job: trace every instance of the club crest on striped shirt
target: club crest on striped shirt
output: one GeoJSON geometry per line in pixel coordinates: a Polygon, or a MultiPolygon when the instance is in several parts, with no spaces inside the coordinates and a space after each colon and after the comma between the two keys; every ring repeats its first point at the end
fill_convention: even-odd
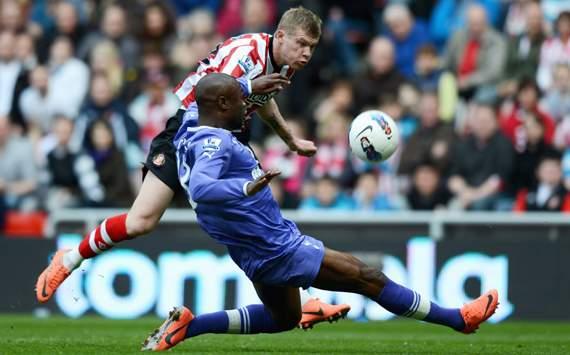
{"type": "Polygon", "coordinates": [[[253,70],[255,66],[250,56],[245,56],[244,57],[238,60],[238,65],[241,67],[245,74],[246,74],[252,70],[253,70]]]}

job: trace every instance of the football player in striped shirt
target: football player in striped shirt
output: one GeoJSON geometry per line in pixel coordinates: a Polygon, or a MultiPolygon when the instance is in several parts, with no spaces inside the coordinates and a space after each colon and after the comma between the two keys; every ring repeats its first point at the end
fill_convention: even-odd
{"type": "MultiPolygon", "coordinates": [[[[279,110],[273,97],[288,84],[295,71],[304,68],[310,60],[321,35],[321,19],[311,11],[301,7],[286,10],[280,21],[274,34],[252,33],[230,38],[218,45],[209,56],[201,61],[196,72],[192,73],[176,87],[175,93],[182,102],[181,109],[167,122],[165,130],[152,141],[150,152],[144,165],[144,180],[137,197],[129,212],[107,218],[96,228],[85,236],[81,243],[73,249],[57,251],[50,264],[40,275],[36,283],[36,295],[39,302],[47,302],[61,284],[82,262],[112,248],[115,244],[148,233],[154,229],[176,193],[182,193],[178,179],[177,166],[173,139],[183,122],[192,119],[196,84],[207,73],[226,73],[238,79],[246,102],[248,115],[255,111],[279,135],[292,151],[305,156],[312,156],[317,150],[313,142],[293,136],[279,110]]],[[[318,322],[343,316],[351,309],[348,305],[329,306],[303,292],[303,309],[305,313],[299,326],[307,328],[318,322]]],[[[241,142],[247,144],[247,124],[238,132],[232,132],[241,142]]]]}

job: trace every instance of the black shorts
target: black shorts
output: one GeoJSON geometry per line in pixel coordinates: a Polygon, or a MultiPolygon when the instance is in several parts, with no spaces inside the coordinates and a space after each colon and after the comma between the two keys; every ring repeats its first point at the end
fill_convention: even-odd
{"type": "MultiPolygon", "coordinates": [[[[165,129],[155,137],[151,143],[149,153],[143,167],[143,180],[149,170],[171,189],[176,194],[183,191],[178,179],[178,172],[176,156],[176,149],[173,143],[174,138],[182,124],[183,116],[186,111],[180,108],[176,114],[167,121],[165,129]]],[[[240,142],[249,147],[249,139],[250,133],[249,129],[245,128],[240,132],[232,132],[240,142]]]]}
{"type": "Polygon", "coordinates": [[[181,125],[185,110],[179,109],[176,114],[167,121],[165,129],[154,138],[150,147],[149,153],[143,167],[143,180],[149,170],[172,190],[176,193],[182,191],[178,178],[178,173],[176,157],[176,150],[173,141],[176,134],[181,125]]]}

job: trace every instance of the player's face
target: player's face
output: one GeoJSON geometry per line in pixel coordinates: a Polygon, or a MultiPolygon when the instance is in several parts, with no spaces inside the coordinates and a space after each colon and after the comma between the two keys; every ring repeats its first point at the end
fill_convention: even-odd
{"type": "Polygon", "coordinates": [[[280,52],[283,63],[288,65],[295,70],[299,70],[306,66],[310,60],[318,43],[319,39],[310,36],[302,30],[299,29],[290,33],[281,30],[276,32],[276,37],[280,44],[281,48],[280,52]]]}

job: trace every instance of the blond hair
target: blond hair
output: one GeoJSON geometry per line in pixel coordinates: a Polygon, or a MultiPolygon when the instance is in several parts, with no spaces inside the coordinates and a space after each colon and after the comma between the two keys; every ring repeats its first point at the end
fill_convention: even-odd
{"type": "Polygon", "coordinates": [[[322,20],[313,12],[301,6],[293,8],[286,11],[281,18],[277,27],[277,30],[282,30],[288,33],[292,33],[299,29],[303,30],[307,34],[312,37],[318,39],[321,35],[322,20]]]}

